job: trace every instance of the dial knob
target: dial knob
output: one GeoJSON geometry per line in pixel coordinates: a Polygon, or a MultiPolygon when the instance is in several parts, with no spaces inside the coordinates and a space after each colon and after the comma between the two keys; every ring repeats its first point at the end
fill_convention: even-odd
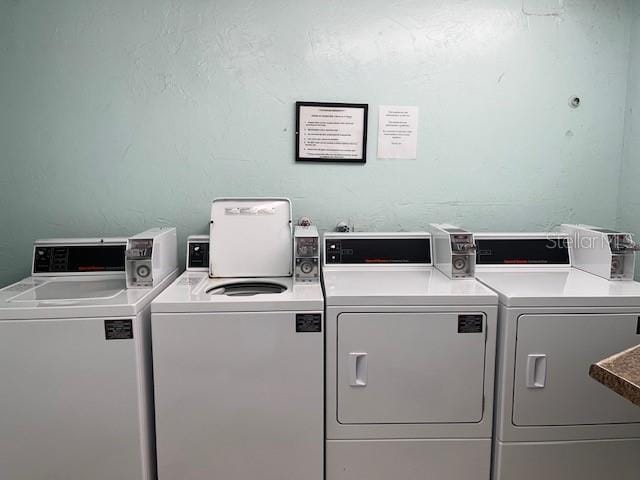
{"type": "Polygon", "coordinates": [[[456,257],[453,262],[453,266],[455,270],[463,270],[466,266],[466,262],[465,258],[461,257],[456,257]]]}
{"type": "Polygon", "coordinates": [[[303,274],[308,274],[312,272],[314,267],[312,263],[310,262],[305,262],[300,265],[300,268],[303,274]]]}
{"type": "Polygon", "coordinates": [[[144,278],[148,277],[150,273],[150,268],[146,265],[141,265],[136,268],[136,272],[138,276],[139,277],[144,278]]]}
{"type": "Polygon", "coordinates": [[[613,256],[611,262],[611,271],[612,273],[616,273],[620,270],[621,266],[621,263],[619,258],[615,256],[613,256]]]}

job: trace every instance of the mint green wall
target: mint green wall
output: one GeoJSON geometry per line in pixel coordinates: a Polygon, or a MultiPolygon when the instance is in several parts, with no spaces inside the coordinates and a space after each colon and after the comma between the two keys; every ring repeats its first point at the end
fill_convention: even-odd
{"type": "MultiPolygon", "coordinates": [[[[633,232],[636,236],[636,240],[640,242],[640,199],[637,192],[637,186],[640,182],[640,1],[636,1],[633,8],[632,22],[630,56],[625,126],[623,161],[621,173],[618,213],[618,227],[623,230],[633,232]]],[[[636,268],[636,278],[640,280],[640,268],[636,268]]]]}
{"type": "Polygon", "coordinates": [[[284,195],[293,198],[296,215],[308,214],[323,228],[333,227],[337,219],[348,219],[359,229],[422,229],[431,221],[453,221],[475,229],[548,229],[565,220],[611,224],[616,218],[627,82],[631,0],[325,0],[214,1],[194,0],[0,0],[0,284],[28,273],[31,241],[38,237],[132,233],[157,224],[177,224],[181,235],[205,231],[210,200],[217,196],[284,195]],[[354,101],[370,103],[368,164],[360,165],[296,165],[293,160],[293,105],[296,100],[354,101]],[[377,107],[380,103],[420,106],[419,160],[413,161],[376,160],[377,107]],[[568,108],[568,98],[575,93],[584,101],[578,110],[568,108]]]}

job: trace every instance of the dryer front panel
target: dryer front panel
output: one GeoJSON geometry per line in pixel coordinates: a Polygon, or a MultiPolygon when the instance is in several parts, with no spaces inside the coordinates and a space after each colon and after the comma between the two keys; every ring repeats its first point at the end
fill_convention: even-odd
{"type": "Polygon", "coordinates": [[[590,365],[604,358],[638,344],[640,340],[638,333],[639,314],[528,314],[520,315],[517,322],[516,356],[513,403],[513,424],[517,426],[552,426],[595,425],[640,422],[640,409],[592,379],[588,374],[590,365]]]}
{"type": "Polygon", "coordinates": [[[479,423],[483,418],[483,394],[485,370],[486,318],[484,314],[472,312],[446,312],[442,313],[343,313],[338,316],[337,375],[337,409],[338,423],[347,424],[479,423]]]}

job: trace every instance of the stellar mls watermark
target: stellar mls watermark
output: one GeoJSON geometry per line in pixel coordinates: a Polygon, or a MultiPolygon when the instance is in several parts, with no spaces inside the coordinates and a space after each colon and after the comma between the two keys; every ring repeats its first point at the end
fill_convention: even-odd
{"type": "Polygon", "coordinates": [[[629,236],[625,234],[597,235],[589,236],[582,236],[577,234],[569,235],[555,235],[551,233],[547,235],[547,243],[546,247],[550,249],[562,248],[579,249],[606,250],[622,250],[635,247],[633,242],[629,236]]]}

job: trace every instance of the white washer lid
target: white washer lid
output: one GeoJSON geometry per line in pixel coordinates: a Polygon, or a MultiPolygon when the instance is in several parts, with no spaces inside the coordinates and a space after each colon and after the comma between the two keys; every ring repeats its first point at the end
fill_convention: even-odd
{"type": "Polygon", "coordinates": [[[59,319],[111,317],[132,317],[143,311],[157,295],[173,282],[178,273],[176,269],[152,288],[143,288],[127,289],[124,273],[120,271],[120,278],[110,274],[102,275],[73,275],[58,277],[45,277],[31,276],[0,290],[0,321],[9,320],[59,319]]]}
{"type": "Polygon", "coordinates": [[[211,212],[210,239],[211,246],[209,272],[212,277],[273,277],[290,276],[292,272],[292,256],[293,252],[292,235],[292,213],[290,200],[285,198],[223,198],[214,200],[211,212]]]}

